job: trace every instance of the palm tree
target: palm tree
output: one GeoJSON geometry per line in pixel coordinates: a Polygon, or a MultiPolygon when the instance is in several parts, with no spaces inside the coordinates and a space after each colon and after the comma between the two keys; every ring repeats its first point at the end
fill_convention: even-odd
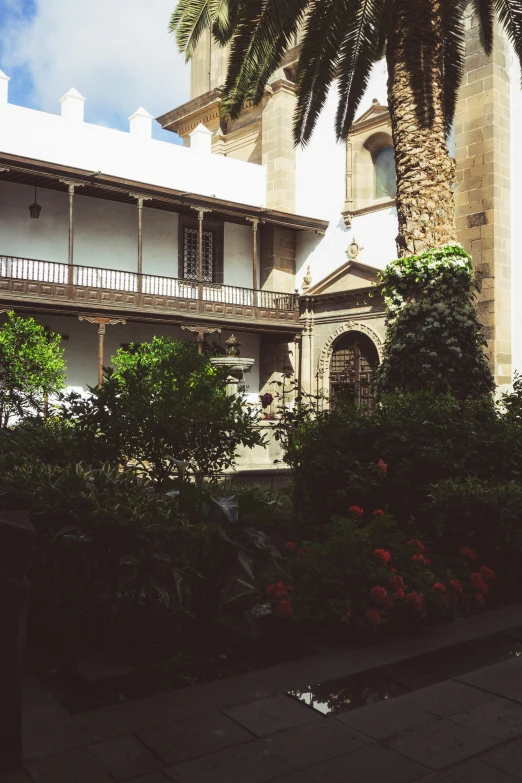
{"type": "MultiPolygon", "coordinates": [[[[453,193],[454,165],[445,142],[451,126],[464,65],[464,16],[467,0],[179,0],[169,24],[180,48],[190,60],[203,31],[209,28],[220,45],[230,44],[230,55],[222,105],[223,116],[236,120],[246,103],[259,104],[270,76],[279,68],[298,31],[303,33],[296,78],[297,102],[294,119],[294,143],[308,143],[332,83],[337,79],[338,101],[335,129],[338,140],[347,138],[374,64],[386,56],[388,71],[388,99],[396,158],[399,243],[403,255],[418,253],[456,240],[453,193]]],[[[469,0],[480,23],[482,45],[487,54],[492,52],[495,17],[500,21],[522,62],[522,0],[469,0]]]]}

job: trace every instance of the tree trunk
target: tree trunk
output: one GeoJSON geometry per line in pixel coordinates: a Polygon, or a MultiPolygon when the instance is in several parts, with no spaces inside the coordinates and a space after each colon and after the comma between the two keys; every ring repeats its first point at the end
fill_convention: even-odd
{"type": "Polygon", "coordinates": [[[443,93],[442,0],[396,0],[391,5],[386,56],[388,68],[388,95],[396,159],[397,179],[397,205],[399,228],[400,255],[418,254],[456,240],[453,190],[454,162],[449,155],[446,141],[443,93]]]}

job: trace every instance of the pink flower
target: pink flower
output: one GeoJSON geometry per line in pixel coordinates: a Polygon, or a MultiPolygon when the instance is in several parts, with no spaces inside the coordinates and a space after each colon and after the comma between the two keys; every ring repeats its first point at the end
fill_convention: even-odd
{"type": "Polygon", "coordinates": [[[380,509],[373,511],[373,515],[374,517],[379,516],[381,516],[385,514],[386,513],[382,510],[380,509]]]}
{"type": "Polygon", "coordinates": [[[387,468],[388,466],[381,458],[378,463],[378,466],[380,471],[385,474],[387,472],[387,468]]]}

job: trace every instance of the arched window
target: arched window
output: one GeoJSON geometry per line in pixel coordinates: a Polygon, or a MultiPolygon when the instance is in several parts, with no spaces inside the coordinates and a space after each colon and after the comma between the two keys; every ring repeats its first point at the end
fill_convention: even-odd
{"type": "Polygon", "coordinates": [[[374,157],[375,183],[375,198],[378,199],[387,197],[393,199],[396,195],[396,177],[395,156],[393,147],[388,145],[381,148],[374,157]]]}
{"type": "Polygon", "coordinates": [[[379,363],[377,348],[369,337],[361,332],[353,331],[343,336],[335,346],[332,355],[330,367],[330,377],[331,393],[333,404],[352,404],[370,409],[373,405],[373,400],[371,384],[374,372],[379,363]]]}

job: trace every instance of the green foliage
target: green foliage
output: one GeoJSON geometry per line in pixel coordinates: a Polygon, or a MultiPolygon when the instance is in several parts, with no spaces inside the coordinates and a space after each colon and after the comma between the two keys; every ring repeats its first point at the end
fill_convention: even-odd
{"type": "MultiPolygon", "coordinates": [[[[335,127],[338,138],[344,140],[349,132],[366,89],[373,65],[384,57],[389,39],[393,37],[395,3],[390,0],[238,0],[178,0],[168,28],[175,34],[179,49],[191,58],[204,31],[209,28],[220,45],[230,44],[229,64],[222,105],[223,115],[237,118],[246,102],[261,103],[267,83],[283,62],[286,52],[294,46],[296,33],[301,32],[300,49],[297,68],[297,103],[294,121],[294,136],[297,144],[309,141],[333,81],[337,78],[339,98],[335,127]]],[[[426,40],[434,45],[431,29],[440,29],[442,38],[444,110],[447,133],[451,130],[457,94],[462,78],[464,54],[464,3],[443,0],[436,9],[440,14],[440,21],[430,13],[431,7],[413,9],[400,36],[405,43],[409,58],[403,65],[410,68],[416,94],[420,97],[413,106],[424,126],[431,120],[434,112],[427,110],[434,101],[432,62],[425,52],[426,40]]],[[[498,17],[518,56],[522,60],[522,38],[519,19],[522,9],[521,0],[474,0],[481,37],[486,53],[491,49],[494,17],[498,17]]]]}
{"type": "Polygon", "coordinates": [[[409,392],[432,388],[436,393],[450,392],[459,399],[484,396],[494,391],[494,382],[483,351],[485,343],[474,305],[474,292],[478,286],[473,282],[470,256],[458,245],[450,245],[416,256],[408,256],[391,262],[381,274],[384,296],[388,313],[386,338],[383,361],[376,371],[376,389],[379,394],[405,391],[409,392]]]}
{"type": "Polygon", "coordinates": [[[379,509],[369,522],[358,516],[363,509],[358,509],[346,518],[335,517],[326,526],[320,541],[305,542],[305,549],[290,559],[293,607],[296,618],[320,623],[335,624],[343,623],[352,633],[373,632],[377,627],[390,626],[396,630],[421,627],[426,623],[452,617],[456,611],[467,611],[474,606],[476,590],[470,580],[470,567],[457,548],[450,557],[442,558],[412,524],[407,532],[389,515],[379,509]],[[457,579],[462,591],[451,586],[457,579]]]}
{"type": "MultiPolygon", "coordinates": [[[[520,481],[522,474],[522,425],[489,398],[460,400],[450,395],[425,391],[384,397],[381,404],[368,413],[349,406],[330,412],[324,411],[314,415],[303,405],[301,411],[288,412],[279,425],[280,434],[293,475],[296,502],[303,522],[314,526],[326,523],[333,514],[344,514],[350,505],[387,507],[402,520],[420,513],[428,500],[432,485],[446,479],[473,476],[492,481],[520,481]],[[381,458],[387,466],[386,474],[379,470],[378,463],[381,458]]],[[[518,406],[516,395],[512,397],[512,406],[518,406]]]]}
{"type": "Polygon", "coordinates": [[[224,470],[232,466],[238,445],[251,446],[263,443],[261,434],[254,426],[254,413],[246,407],[239,396],[227,396],[225,392],[226,372],[211,366],[206,356],[198,354],[193,345],[163,337],[154,337],[150,343],[145,343],[129,351],[120,349],[113,359],[114,371],[106,369],[102,386],[91,389],[88,399],[72,393],[65,399],[61,414],[96,447],[98,458],[134,466],[160,483],[176,472],[176,464],[169,457],[188,462],[193,472],[207,475],[224,470]]]}
{"type": "Polygon", "coordinates": [[[56,393],[64,386],[65,374],[63,351],[60,346],[60,335],[48,332],[32,318],[19,318],[12,311],[7,314],[7,319],[0,328],[0,427],[7,427],[13,419],[23,417],[31,413],[43,411],[46,397],[56,393]]]}

